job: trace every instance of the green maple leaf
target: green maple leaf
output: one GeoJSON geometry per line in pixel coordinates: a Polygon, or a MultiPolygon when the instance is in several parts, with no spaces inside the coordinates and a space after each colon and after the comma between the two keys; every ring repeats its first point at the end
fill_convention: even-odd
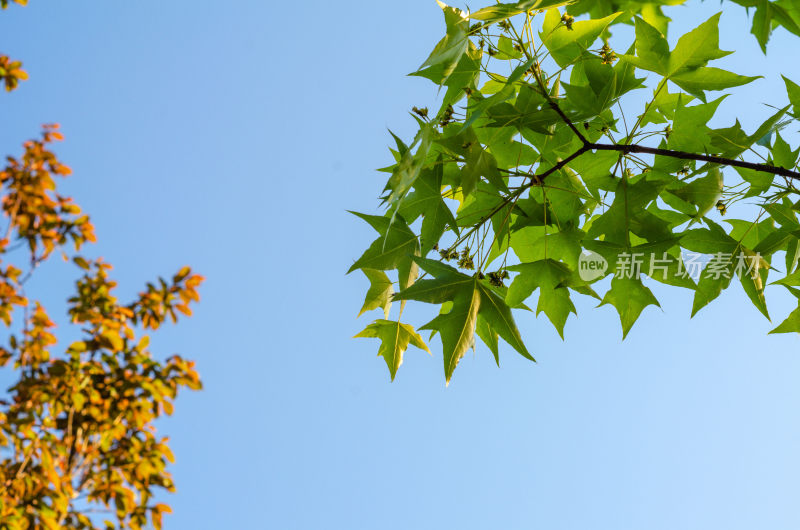
{"type": "Polygon", "coordinates": [[[570,30],[561,21],[561,15],[557,9],[553,8],[546,12],[542,30],[539,36],[555,61],[563,68],[577,60],[601,35],[606,29],[621,13],[616,13],[601,19],[592,19],[573,22],[570,30]]]}
{"type": "Polygon", "coordinates": [[[510,345],[519,353],[530,360],[535,360],[528,351],[522,340],[521,336],[513,318],[509,305],[484,281],[479,281],[477,285],[481,300],[479,315],[487,321],[492,330],[496,332],[510,345]]]}
{"type": "Polygon", "coordinates": [[[775,142],[771,152],[773,161],[776,166],[789,169],[793,169],[796,165],[800,148],[796,150],[792,151],[790,145],[776,132],[775,142]]]}
{"type": "Polygon", "coordinates": [[[617,179],[611,174],[611,170],[615,165],[620,157],[617,153],[609,151],[601,151],[584,154],[577,158],[570,163],[569,167],[578,173],[593,197],[600,198],[599,190],[610,191],[614,191],[617,186],[617,179]]]}
{"type": "Polygon", "coordinates": [[[498,38],[497,48],[498,52],[495,56],[496,59],[503,60],[521,59],[523,56],[522,52],[514,48],[514,42],[508,37],[503,35],[498,38]]]}
{"type": "Polygon", "coordinates": [[[411,231],[402,216],[397,215],[393,217],[375,216],[354,212],[350,212],[368,222],[380,235],[351,267],[347,272],[348,274],[357,269],[398,270],[400,289],[404,288],[410,285],[416,277],[418,268],[412,257],[419,254],[419,245],[415,233],[411,231]]]}
{"type": "Polygon", "coordinates": [[[443,347],[443,355],[446,384],[448,384],[458,363],[474,341],[474,336],[481,299],[477,286],[477,279],[472,280],[456,291],[452,301],[454,307],[447,313],[439,315],[419,329],[435,330],[439,332],[443,347]]]}
{"type": "Polygon", "coordinates": [[[358,316],[361,316],[364,312],[378,308],[382,308],[387,319],[391,305],[391,297],[393,293],[393,285],[391,281],[383,271],[370,269],[362,269],[362,272],[366,275],[370,282],[370,287],[366,295],[364,303],[358,316]]]}
{"type": "Polygon", "coordinates": [[[512,231],[511,247],[522,262],[534,262],[548,258],[563,262],[573,269],[577,269],[578,261],[581,251],[581,242],[585,234],[581,231],[573,228],[566,228],[558,232],[545,234],[544,228],[536,230],[526,229],[512,231]]]}
{"type": "MultiPolygon", "coordinates": [[[[438,315],[422,327],[441,337],[445,375],[448,384],[463,354],[481,338],[499,364],[499,338],[530,358],[510,312],[530,296],[537,296],[537,316],[544,312],[562,337],[570,313],[576,313],[570,291],[603,299],[600,305],[613,305],[620,316],[624,339],[647,306],[660,304],[638,276],[639,272],[662,283],[695,290],[692,315],[719,296],[736,274],[750,300],[769,319],[763,290],[775,255],[786,261],[786,277],[776,283],[800,294],[800,203],[769,167],[795,170],[800,152],[787,142],[788,109],[800,115],[800,86],[784,77],[790,105],[778,110],[749,135],[737,119],[730,127],[711,126],[723,98],[707,102],[707,93],[739,86],[756,79],[711,66],[731,53],[719,48],[719,12],[676,40],[672,48],[666,38],[669,20],[660,9],[684,0],[573,2],[564,17],[558,0],[506,0],[468,14],[442,4],[448,32],[416,74],[446,88],[442,109],[461,101],[464,107],[418,120],[420,131],[409,147],[398,140],[386,195],[391,209],[385,218],[365,218],[381,235],[353,267],[366,269],[371,285],[362,311],[388,307],[389,299],[437,304],[438,315]],[[422,258],[449,229],[462,234],[453,248],[471,247],[482,270],[493,260],[516,272],[509,288],[494,286],[478,272],[469,275],[440,262],[422,258]],[[761,213],[755,222],[730,218],[730,234],[708,219],[717,204],[721,215],[740,198],[759,196],[761,213]],[[612,275],[610,288],[601,298],[590,287],[599,277],[586,282],[578,274],[582,249],[597,251],[602,257],[601,277],[612,275]],[[622,95],[643,86],[642,81],[654,82],[652,97],[632,127],[617,104],[622,95]],[[731,164],[695,160],[703,154],[741,162],[764,156],[749,169],[735,167],[744,182],[723,193],[722,168],[731,164]],[[609,30],[613,24],[634,24],[635,41],[614,65],[610,46],[619,44],[609,30]],[[696,284],[687,276],[681,248],[714,256],[696,284]],[[514,16],[544,18],[537,42],[525,43],[531,35],[506,25],[489,26],[514,16]],[[401,283],[396,294],[383,270],[398,269],[401,283]],[[633,261],[636,278],[626,278],[622,266],[633,261]],[[754,270],[742,268],[743,259],[759,258],[754,270]],[[426,270],[426,277],[415,283],[417,265],[426,270]],[[453,196],[453,204],[442,197],[443,189],[453,196]],[[506,256],[522,264],[507,267],[506,256]],[[626,151],[621,145],[642,142],[626,151]],[[571,18],[586,13],[588,21],[571,18]]],[[[791,0],[732,0],[756,11],[752,30],[764,50],[772,29],[780,25],[800,36],[800,4],[791,0]]],[[[800,308],[773,332],[800,331],[800,308]]]]}
{"type": "Polygon", "coordinates": [[[724,157],[736,157],[747,149],[752,143],[747,135],[742,128],[738,118],[732,127],[709,130],[708,134],[711,138],[711,143],[712,151],[718,153],[724,157]]]}
{"type": "Polygon", "coordinates": [[[769,332],[770,334],[781,333],[800,332],[800,307],[794,310],[781,324],[774,329],[769,332]]]}
{"type": "MultiPolygon", "coordinates": [[[[602,234],[604,241],[624,245],[628,243],[629,231],[635,231],[640,233],[644,236],[648,236],[653,223],[646,224],[648,220],[659,222],[652,218],[644,208],[658,196],[658,187],[644,179],[631,184],[627,179],[619,179],[617,189],[612,203],[608,210],[595,220],[586,234],[588,239],[598,239],[602,234]]],[[[667,234],[656,234],[659,239],[667,234]]]]}
{"type": "Polygon", "coordinates": [[[495,189],[506,192],[508,189],[497,168],[497,163],[493,155],[477,143],[472,143],[465,154],[465,164],[461,173],[461,182],[462,192],[464,196],[471,194],[477,185],[482,175],[495,189]]]}
{"type": "MultiPolygon", "coordinates": [[[[613,100],[630,91],[642,86],[644,78],[636,78],[634,66],[624,61],[620,61],[610,69],[597,55],[586,52],[575,68],[582,68],[588,83],[596,94],[601,95],[607,92],[607,97],[613,100]]],[[[574,80],[581,70],[571,76],[574,80]]],[[[633,46],[629,51],[633,52],[633,46]]]]}
{"type": "Polygon", "coordinates": [[[641,126],[651,123],[665,123],[674,119],[676,110],[689,104],[694,98],[691,96],[680,92],[676,93],[669,93],[669,86],[664,86],[660,92],[654,92],[652,103],[645,113],[641,118],[641,126]]]}
{"type": "Polygon", "coordinates": [[[430,149],[434,133],[433,126],[420,121],[416,118],[420,125],[420,129],[411,146],[407,146],[393,133],[389,131],[396,141],[400,158],[398,162],[394,167],[384,190],[390,192],[385,202],[391,203],[404,198],[416,181],[425,162],[430,149]],[[419,143],[416,153],[412,153],[412,148],[419,143]]]}
{"type": "Polygon", "coordinates": [[[410,325],[383,319],[379,319],[370,324],[353,338],[381,338],[381,344],[378,355],[383,357],[389,369],[392,382],[395,377],[398,369],[403,361],[403,354],[411,344],[430,353],[429,349],[422,339],[410,325]]]}
{"type": "Polygon", "coordinates": [[[635,49],[636,55],[627,54],[620,56],[621,59],[630,63],[639,68],[657,73],[666,76],[668,75],[670,54],[669,45],[666,39],[660,31],[640,18],[635,18],[635,49]]]}
{"type": "Polygon", "coordinates": [[[800,28],[792,15],[789,11],[796,9],[798,3],[792,1],[786,3],[782,6],[780,2],[765,0],[733,0],[734,2],[747,8],[756,7],[751,28],[751,32],[756,38],[764,54],[766,55],[766,46],[774,26],[780,25],[796,35],[800,35],[800,28]]]}
{"type": "MultiPolygon", "coordinates": [[[[488,97],[482,97],[479,95],[470,99],[468,110],[468,117],[461,128],[462,132],[467,130],[491,108],[498,106],[516,95],[516,90],[512,83],[513,74],[506,82],[502,89],[488,97]]],[[[515,114],[514,119],[518,118],[515,114]]],[[[460,152],[459,148],[456,152],[460,152]]]]}
{"type": "Polygon", "coordinates": [[[527,11],[546,9],[566,5],[574,0],[524,0],[516,3],[499,3],[495,5],[483,8],[469,15],[471,19],[478,20],[488,23],[497,22],[527,11]]]}
{"type": "Polygon", "coordinates": [[[508,232],[512,205],[507,202],[504,197],[488,184],[481,182],[475,192],[465,199],[458,211],[456,222],[459,227],[473,226],[491,214],[490,220],[499,241],[503,240],[508,232]]]}
{"type": "Polygon", "coordinates": [[[780,109],[766,120],[759,127],[753,134],[748,137],[748,147],[754,143],[765,147],[769,147],[772,135],[774,133],[781,129],[786,123],[781,121],[781,120],[792,105],[790,104],[780,109]]]}
{"type": "Polygon", "coordinates": [[[737,241],[728,235],[719,225],[714,224],[709,228],[703,228],[685,231],[681,234],[680,245],[688,250],[704,254],[727,253],[733,253],[737,246],[737,241]]]}
{"type": "Polygon", "coordinates": [[[706,66],[709,61],[721,58],[731,54],[732,52],[719,49],[719,33],[718,26],[721,13],[717,13],[693,30],[681,37],[673,50],[669,55],[667,71],[667,77],[682,70],[694,69],[699,67],[706,66]]]}
{"type": "Polygon", "coordinates": [[[705,101],[705,90],[715,91],[742,85],[753,81],[761,76],[750,77],[738,75],[721,69],[707,67],[708,62],[727,56],[732,53],[719,49],[719,18],[722,13],[718,13],[696,28],[680,38],[674,49],[670,52],[667,41],[660,31],[640,18],[636,18],[635,24],[636,40],[636,55],[625,54],[620,58],[639,68],[660,74],[691,94],[705,101]]]}
{"type": "MultiPolygon", "coordinates": [[[[462,91],[464,87],[469,87],[474,88],[480,71],[481,59],[482,52],[473,44],[468,40],[469,45],[466,51],[454,68],[448,62],[442,62],[418,71],[414,72],[408,75],[427,78],[437,84],[462,91]]],[[[447,104],[453,103],[452,98],[447,104]]]]}
{"type": "Polygon", "coordinates": [[[788,97],[791,105],[796,116],[800,116],[800,86],[795,83],[784,76],[782,76],[785,83],[786,88],[788,97]]]}
{"type": "MultiPolygon", "coordinates": [[[[754,248],[776,231],[774,224],[773,218],[767,218],[762,221],[755,223],[751,221],[747,221],[738,219],[727,219],[725,222],[731,225],[730,237],[741,243],[742,246],[748,248],[754,248]]],[[[777,205],[773,205],[769,208],[777,213],[773,207],[777,205]]]]}
{"type": "Polygon", "coordinates": [[[421,267],[433,276],[433,279],[423,279],[394,295],[394,300],[415,300],[437,304],[453,303],[450,311],[439,315],[421,328],[437,332],[441,335],[446,382],[448,383],[459,361],[474,342],[479,313],[484,323],[481,332],[491,346],[493,333],[499,335],[522,355],[533,361],[522,340],[508,305],[494,290],[475,276],[468,276],[443,263],[423,258],[415,258],[421,267]]]}
{"type": "Polygon", "coordinates": [[[698,220],[714,207],[718,200],[723,190],[723,180],[722,173],[717,167],[710,169],[706,176],[696,179],[685,186],[672,192],[682,199],[697,206],[697,212],[694,218],[698,220]]]}
{"type": "Polygon", "coordinates": [[[499,366],[499,335],[491,326],[485,318],[480,315],[479,313],[476,326],[476,333],[487,346],[492,353],[498,366],[499,366]]]}
{"type": "MultiPolygon", "coordinates": [[[[685,96],[681,96],[675,112],[672,126],[673,130],[669,138],[667,148],[674,150],[696,152],[707,152],[712,141],[707,124],[713,117],[724,97],[719,98],[709,103],[687,106],[680,104],[689,99],[685,96]]],[[[678,168],[682,167],[685,162],[677,159],[675,163],[678,168]]]]}
{"type": "Polygon", "coordinates": [[[661,306],[649,288],[645,287],[640,279],[615,277],[611,283],[611,288],[604,297],[600,305],[610,304],[614,306],[619,314],[623,331],[623,339],[625,338],[633,325],[640,315],[644,308],[650,305],[661,306]]]}
{"type": "Polygon", "coordinates": [[[570,84],[562,83],[566,91],[567,99],[578,109],[592,116],[601,114],[615,103],[621,95],[641,86],[644,79],[635,78],[635,66],[621,60],[614,67],[610,67],[602,62],[601,58],[588,52],[584,52],[571,75],[570,84]]]}
{"type": "MultiPolygon", "coordinates": [[[[511,128],[497,128],[497,130],[506,133],[506,137],[494,139],[492,142],[483,142],[491,146],[490,151],[495,158],[498,168],[506,169],[534,164],[538,158],[537,154],[531,146],[512,139],[516,131],[511,128]]],[[[481,133],[488,129],[478,129],[477,133],[482,136],[481,133]]]]}
{"type": "Polygon", "coordinates": [[[697,96],[701,100],[705,101],[705,96],[704,91],[717,91],[747,84],[764,76],[746,76],[735,74],[731,72],[717,68],[711,67],[705,67],[692,70],[682,71],[672,75],[669,79],[690,94],[697,96]]]}
{"type": "Polygon", "coordinates": [[[421,264],[425,271],[432,275],[434,279],[425,279],[418,281],[406,289],[394,294],[393,300],[415,300],[435,304],[440,304],[453,300],[458,292],[469,288],[474,282],[474,278],[461,273],[457,270],[443,263],[423,258],[416,258],[416,262],[421,264]]]}
{"type": "Polygon", "coordinates": [[[766,212],[767,211],[775,222],[779,223],[784,229],[794,230],[800,228],[800,224],[797,218],[797,213],[793,204],[788,199],[784,199],[785,203],[777,203],[762,205],[766,212]]]}
{"type": "Polygon", "coordinates": [[[509,267],[509,269],[520,273],[513,281],[508,291],[506,302],[511,306],[515,306],[529,297],[535,290],[539,288],[539,296],[537,310],[537,315],[543,311],[557,330],[563,340],[563,330],[567,319],[570,313],[578,314],[570,298],[569,291],[566,285],[572,276],[570,269],[564,264],[551,259],[543,259],[539,261],[509,267]]]}
{"type": "Polygon", "coordinates": [[[437,2],[443,11],[446,25],[446,35],[439,42],[426,60],[418,70],[422,70],[427,67],[441,66],[440,84],[444,83],[450,75],[454,72],[462,57],[467,52],[469,41],[468,35],[469,27],[469,19],[465,17],[463,12],[457,8],[451,7],[437,0],[437,2]]]}
{"type": "Polygon", "coordinates": [[[771,283],[774,285],[783,285],[787,287],[795,287],[800,286],[800,270],[793,272],[778,280],[771,283]]]}
{"type": "Polygon", "coordinates": [[[764,286],[769,269],[769,263],[761,257],[757,255],[752,251],[742,247],[742,253],[741,257],[737,257],[737,263],[742,257],[748,261],[748,265],[752,263],[756,264],[755,270],[749,271],[743,267],[738,273],[742,287],[755,307],[764,315],[767,320],[771,320],[768,311],[764,294],[764,286]]]}
{"type": "Polygon", "coordinates": [[[756,11],[753,17],[751,32],[756,38],[762,50],[766,55],[766,46],[772,31],[772,10],[774,2],[766,0],[757,0],[756,5],[756,11]]]}
{"type": "Polygon", "coordinates": [[[778,326],[769,332],[770,334],[781,333],[786,333],[795,332],[800,333],[800,305],[798,308],[791,312],[789,316],[778,326]]]}
{"type": "Polygon", "coordinates": [[[424,171],[416,181],[413,192],[407,196],[401,205],[399,211],[404,218],[412,221],[422,214],[423,220],[420,234],[422,241],[422,255],[426,254],[437,243],[448,226],[457,231],[456,221],[450,209],[445,203],[441,193],[442,188],[443,166],[442,160],[440,156],[434,168],[424,171]]]}
{"type": "Polygon", "coordinates": [[[735,268],[736,260],[732,254],[720,253],[712,257],[701,274],[694,297],[691,316],[693,317],[697,312],[719,296],[723,290],[729,287],[735,268]]]}

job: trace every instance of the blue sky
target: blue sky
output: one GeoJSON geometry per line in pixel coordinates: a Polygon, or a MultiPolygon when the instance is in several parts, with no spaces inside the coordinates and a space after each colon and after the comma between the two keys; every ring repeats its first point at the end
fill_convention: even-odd
{"type": "MultiPolygon", "coordinates": [[[[771,327],[736,286],[690,321],[691,294],[655,287],[664,311],[649,307],[623,343],[615,310],[583,301],[561,340],[543,316],[518,315],[518,323],[539,363],[535,366],[504,347],[499,370],[485,348],[463,358],[448,389],[444,385],[440,357],[412,349],[392,385],[374,340],[350,339],[370,321],[356,318],[367,283],[363,276],[343,273],[371,240],[370,228],[345,212],[346,208],[375,213],[384,177],[373,169],[390,164],[388,127],[407,139],[414,132],[409,107],[431,104],[437,93],[425,79],[405,77],[422,62],[445,28],[434,1],[386,2],[66,2],[35,0],[0,14],[1,51],[22,60],[32,79],[0,99],[2,151],[12,154],[45,123],[59,122],[66,137],[57,152],[75,172],[63,186],[93,217],[99,241],[89,252],[112,261],[122,295],[134,295],[144,282],[188,263],[208,278],[195,317],[153,336],[153,350],[165,356],[177,352],[196,359],[207,389],[179,397],[175,416],[160,424],[161,432],[170,436],[178,462],[172,467],[178,487],[167,529],[258,528],[405,528],[688,529],[800,528],[800,359],[796,335],[766,336],[771,327]]],[[[723,62],[739,73],[766,75],[723,105],[718,125],[730,125],[736,112],[749,132],[770,112],[759,103],[786,101],[780,71],[800,82],[800,70],[778,56],[797,43],[778,31],[765,60],[751,35],[742,9],[725,4],[721,48],[738,50],[723,62]]],[[[62,322],[73,268],[55,262],[41,269],[30,288],[62,322]]],[[[691,3],[691,8],[672,8],[675,36],[721,9],[718,3],[691,3]]],[[[771,288],[775,324],[793,308],[777,288],[771,288]]],[[[428,313],[410,313],[419,325],[428,313]]]]}

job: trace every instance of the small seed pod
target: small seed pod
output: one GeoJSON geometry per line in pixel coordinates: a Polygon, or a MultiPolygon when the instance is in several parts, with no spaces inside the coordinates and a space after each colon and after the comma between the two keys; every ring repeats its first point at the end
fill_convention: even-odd
{"type": "Polygon", "coordinates": [[[503,279],[502,275],[498,272],[490,272],[488,276],[489,283],[494,286],[499,287],[503,286],[503,279]]]}
{"type": "Polygon", "coordinates": [[[427,119],[428,115],[428,110],[426,107],[420,108],[414,106],[411,111],[423,118],[427,119]]]}

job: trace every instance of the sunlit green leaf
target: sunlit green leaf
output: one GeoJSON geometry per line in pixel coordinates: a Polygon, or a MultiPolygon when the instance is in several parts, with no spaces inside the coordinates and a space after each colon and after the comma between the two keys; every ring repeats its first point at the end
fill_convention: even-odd
{"type": "Polygon", "coordinates": [[[444,13],[447,30],[445,37],[439,42],[426,60],[419,69],[440,65],[442,66],[442,79],[438,82],[441,84],[452,74],[468,47],[468,35],[469,23],[465,13],[458,9],[447,5],[437,0],[444,13]]]}
{"type": "Polygon", "coordinates": [[[368,291],[362,308],[358,316],[361,316],[364,312],[378,308],[382,308],[387,319],[391,305],[391,297],[394,291],[392,282],[383,271],[368,269],[361,269],[370,281],[370,287],[368,291]]]}
{"type": "Polygon", "coordinates": [[[660,305],[655,297],[649,289],[643,285],[641,279],[633,278],[623,278],[615,276],[611,283],[611,288],[606,294],[602,301],[601,305],[610,304],[614,306],[619,314],[623,332],[623,338],[626,337],[631,328],[642,312],[647,305],[654,305],[660,308],[660,305]]]}
{"type": "Polygon", "coordinates": [[[613,14],[598,20],[588,20],[573,22],[571,30],[561,23],[561,16],[556,8],[547,10],[540,38],[554,59],[561,67],[565,67],[580,57],[600,36],[607,27],[617,18],[618,14],[613,14]]]}
{"type": "Polygon", "coordinates": [[[556,328],[562,338],[564,326],[570,313],[578,314],[570,298],[569,291],[565,285],[572,274],[568,267],[562,263],[549,259],[544,259],[511,267],[510,269],[519,272],[509,288],[507,299],[508,304],[513,306],[527,299],[535,290],[539,288],[539,296],[537,314],[544,312],[556,328]]]}
{"type": "Polygon", "coordinates": [[[381,342],[378,355],[383,357],[389,369],[393,381],[399,368],[403,361],[403,354],[410,344],[431,353],[422,339],[410,325],[394,321],[378,319],[354,337],[359,338],[379,338],[381,342]]]}

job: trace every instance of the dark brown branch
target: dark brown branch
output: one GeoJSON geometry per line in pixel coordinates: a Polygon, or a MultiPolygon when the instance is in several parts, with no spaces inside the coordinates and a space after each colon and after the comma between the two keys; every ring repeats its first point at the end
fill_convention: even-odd
{"type": "Polygon", "coordinates": [[[589,144],[588,148],[594,150],[617,151],[625,154],[634,153],[642,153],[688,160],[702,161],[716,164],[742,168],[786,177],[794,179],[800,179],[800,173],[785,168],[762,164],[746,162],[717,156],[692,153],[680,151],[647,147],[635,144],[589,144]]]}
{"type": "Polygon", "coordinates": [[[686,160],[702,161],[716,164],[742,168],[800,180],[800,173],[781,167],[748,162],[716,156],[674,150],[654,148],[633,144],[601,144],[586,142],[580,149],[541,174],[534,175],[517,173],[518,176],[530,176],[531,182],[523,188],[527,188],[539,184],[552,173],[561,169],[574,159],[590,151],[616,151],[624,154],[637,153],[642,153],[686,160]]]}
{"type": "Polygon", "coordinates": [[[742,168],[800,180],[800,173],[785,168],[762,164],[746,162],[717,156],[692,153],[674,150],[647,147],[636,144],[600,144],[589,142],[559,106],[557,102],[548,94],[541,79],[536,74],[536,79],[542,91],[550,106],[579,139],[583,145],[578,151],[550,170],[539,176],[531,177],[535,180],[531,184],[539,183],[550,174],[564,166],[567,162],[590,150],[618,151],[624,154],[637,153],[642,153],[686,160],[702,161],[716,164],[742,168]]]}
{"type": "MultiPolygon", "coordinates": [[[[563,121],[581,141],[584,145],[573,155],[566,160],[570,160],[589,150],[606,151],[616,151],[624,154],[637,153],[642,153],[686,160],[702,161],[716,164],[742,168],[800,180],[800,173],[785,168],[763,164],[753,163],[711,155],[692,153],[681,151],[648,147],[635,144],[601,144],[589,142],[583,134],[579,131],[554,100],[547,95],[548,103],[559,115],[563,121]]],[[[540,179],[545,177],[560,167],[545,172],[540,179]]]]}
{"type": "MultiPolygon", "coordinates": [[[[533,74],[542,95],[550,106],[581,142],[582,146],[572,154],[541,173],[535,174],[514,172],[497,168],[510,175],[526,177],[530,179],[528,183],[522,185],[506,197],[466,233],[460,236],[450,249],[454,249],[468,238],[497,213],[520,197],[524,191],[534,186],[541,186],[546,178],[553,173],[561,170],[576,158],[591,151],[615,151],[627,155],[634,153],[640,153],[686,160],[700,161],[725,166],[737,167],[800,180],[800,173],[784,168],[716,156],[642,146],[637,144],[601,144],[590,142],[560,107],[557,101],[549,93],[539,71],[537,71],[538,63],[534,63],[533,74]]],[[[514,32],[518,42],[528,59],[533,59],[515,29],[514,32]]],[[[626,140],[630,140],[641,119],[641,115],[626,140]]]]}
{"type": "Polygon", "coordinates": [[[539,184],[547,177],[551,174],[561,169],[576,158],[587,152],[591,149],[591,144],[587,144],[565,159],[561,160],[551,168],[540,174],[531,176],[532,181],[531,185],[539,184]]]}
{"type": "MultiPolygon", "coordinates": [[[[473,233],[481,226],[525,191],[532,186],[541,185],[546,178],[553,173],[562,169],[575,159],[584,154],[591,151],[616,151],[624,154],[641,153],[688,160],[702,161],[717,164],[743,168],[772,174],[800,180],[800,173],[780,167],[747,162],[715,156],[641,146],[637,144],[600,144],[588,142],[573,126],[573,129],[583,141],[584,145],[568,157],[560,161],[550,168],[539,174],[526,174],[520,173],[516,175],[529,177],[530,181],[517,189],[479,221],[471,230],[457,240],[450,248],[454,248],[473,233]]],[[[554,110],[562,114],[557,105],[553,105],[554,110]]],[[[570,121],[565,117],[567,124],[571,125],[570,121]]]]}
{"type": "Polygon", "coordinates": [[[538,175],[524,174],[518,176],[525,176],[531,178],[530,182],[523,186],[521,186],[508,196],[499,204],[495,207],[486,215],[481,218],[479,222],[466,233],[457,239],[457,241],[451,245],[450,250],[455,248],[475,232],[478,228],[522,194],[528,188],[535,185],[540,185],[547,176],[561,169],[575,159],[590,150],[589,145],[585,145],[565,159],[560,161],[552,167],[538,175]]]}
{"type": "Polygon", "coordinates": [[[548,102],[551,107],[568,126],[573,132],[581,141],[585,146],[589,145],[590,143],[585,137],[577,128],[574,124],[562,110],[554,100],[545,92],[548,102]]]}

